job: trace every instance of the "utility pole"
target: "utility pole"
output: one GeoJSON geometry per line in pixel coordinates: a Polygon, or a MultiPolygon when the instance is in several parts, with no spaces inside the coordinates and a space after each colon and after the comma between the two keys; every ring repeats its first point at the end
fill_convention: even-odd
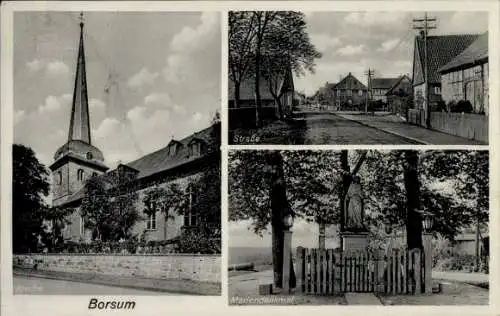
{"type": "Polygon", "coordinates": [[[369,98],[371,99],[372,94],[371,87],[371,80],[372,74],[373,76],[375,72],[374,70],[369,68],[365,73],[365,74],[368,78],[367,82],[368,88],[367,86],[367,91],[365,103],[365,115],[368,111],[368,108],[369,98]]]}
{"type": "Polygon", "coordinates": [[[428,33],[430,29],[436,29],[436,25],[431,25],[432,22],[436,22],[438,20],[435,18],[429,18],[426,11],[424,17],[424,18],[417,19],[413,19],[413,22],[418,24],[413,26],[413,29],[420,30],[423,35],[424,39],[424,78],[425,84],[424,82],[425,96],[425,107],[424,109],[425,113],[425,117],[426,127],[430,129],[430,106],[429,101],[428,64],[428,47],[427,43],[428,33]]]}

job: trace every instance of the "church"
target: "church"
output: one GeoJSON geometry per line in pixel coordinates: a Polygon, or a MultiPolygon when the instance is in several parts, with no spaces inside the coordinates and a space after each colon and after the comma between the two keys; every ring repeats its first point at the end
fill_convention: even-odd
{"type": "Polygon", "coordinates": [[[168,240],[179,236],[184,229],[195,228],[198,224],[198,216],[203,210],[189,207],[189,211],[182,215],[174,214],[165,215],[160,211],[144,213],[143,196],[147,190],[156,187],[163,187],[175,183],[187,194],[193,194],[188,188],[192,181],[201,177],[203,173],[212,168],[220,171],[220,138],[213,135],[220,135],[220,124],[216,123],[183,139],[170,141],[167,146],[128,163],[119,165],[112,171],[106,166],[103,152],[92,143],[86,73],[84,45],[84,25],[81,21],[79,45],[68,137],[68,141],[55,151],[54,161],[50,166],[52,181],[51,191],[53,196],[52,207],[69,208],[75,210],[68,218],[69,222],[63,230],[63,239],[74,241],[90,241],[93,232],[86,228],[85,220],[80,214],[79,208],[85,195],[85,183],[90,177],[99,176],[105,177],[109,174],[126,175],[126,179],[138,194],[136,206],[141,218],[133,227],[132,235],[142,236],[147,240],[168,240]]]}

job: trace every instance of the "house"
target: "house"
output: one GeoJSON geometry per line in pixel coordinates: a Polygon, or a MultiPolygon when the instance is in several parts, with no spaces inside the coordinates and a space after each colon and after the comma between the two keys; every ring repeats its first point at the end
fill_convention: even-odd
{"type": "MultiPolygon", "coordinates": [[[[264,76],[260,76],[259,87],[261,103],[261,110],[259,114],[261,119],[275,119],[280,116],[280,106],[282,111],[281,115],[290,115],[293,110],[294,98],[295,91],[294,88],[293,75],[290,68],[282,78],[275,83],[274,89],[270,89],[271,86],[264,76]]],[[[253,76],[248,76],[240,82],[239,93],[239,102],[236,101],[236,96],[237,90],[235,86],[235,82],[229,78],[228,97],[229,117],[228,121],[230,129],[245,126],[255,126],[256,107],[255,81],[253,76]]]]}
{"type": "Polygon", "coordinates": [[[387,98],[386,93],[393,87],[395,83],[399,81],[400,78],[373,78],[370,82],[370,87],[372,95],[371,96],[373,101],[382,101],[385,105],[387,102],[387,98]]]}
{"type": "Polygon", "coordinates": [[[180,140],[171,140],[167,146],[129,163],[121,164],[111,172],[106,165],[103,152],[92,143],[85,61],[83,33],[83,22],[81,28],[73,97],[69,126],[68,140],[54,152],[54,161],[50,166],[52,180],[51,193],[53,197],[52,206],[73,210],[62,233],[65,239],[75,241],[91,239],[93,232],[86,227],[86,220],[82,215],[80,210],[85,193],[85,184],[89,178],[98,177],[109,180],[113,177],[118,177],[119,188],[125,187],[137,193],[138,198],[135,206],[141,218],[132,229],[134,235],[141,235],[147,240],[165,240],[178,237],[184,229],[196,228],[198,223],[197,219],[204,209],[194,208],[191,203],[188,210],[183,216],[171,212],[169,217],[164,215],[164,210],[157,209],[153,212],[145,212],[146,206],[143,202],[144,195],[150,188],[166,187],[174,182],[191,200],[196,199],[197,193],[190,189],[190,185],[201,177],[209,170],[218,170],[220,163],[219,146],[220,123],[209,127],[180,140]]]}
{"type": "Polygon", "coordinates": [[[336,84],[333,87],[335,101],[335,105],[337,109],[348,110],[359,110],[364,109],[366,102],[367,94],[367,90],[366,86],[362,83],[350,73],[336,84]]]}
{"type": "Polygon", "coordinates": [[[425,42],[423,34],[416,37],[414,43],[413,71],[412,71],[414,99],[413,112],[411,115],[411,121],[418,124],[424,124],[427,120],[427,113],[434,108],[436,108],[437,104],[441,99],[441,77],[439,73],[439,69],[444,66],[463,51],[477,39],[479,35],[470,34],[456,35],[448,35],[428,36],[427,41],[428,71],[427,82],[425,82],[425,42]],[[429,104],[430,106],[428,111],[425,103],[426,85],[428,85],[429,104]]]}
{"type": "Polygon", "coordinates": [[[406,117],[407,109],[413,102],[412,83],[411,79],[406,75],[402,75],[404,76],[400,76],[390,89],[386,92],[386,96],[388,109],[391,113],[398,114],[403,117],[406,117]]]}
{"type": "Polygon", "coordinates": [[[475,41],[457,56],[438,70],[441,76],[441,86],[442,98],[447,105],[452,101],[466,100],[470,102],[475,113],[488,115],[489,100],[488,85],[489,74],[488,67],[488,33],[486,32],[478,37],[475,41]]]}

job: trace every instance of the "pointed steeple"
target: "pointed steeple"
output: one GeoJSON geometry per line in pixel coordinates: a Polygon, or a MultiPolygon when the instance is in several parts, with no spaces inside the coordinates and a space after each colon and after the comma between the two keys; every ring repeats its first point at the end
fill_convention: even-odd
{"type": "Polygon", "coordinates": [[[78,54],[76,72],[73,96],[69,133],[68,141],[76,140],[80,140],[89,144],[91,144],[91,142],[89,112],[87,88],[84,45],[83,32],[84,25],[83,20],[83,12],[80,15],[80,37],[78,54]]]}

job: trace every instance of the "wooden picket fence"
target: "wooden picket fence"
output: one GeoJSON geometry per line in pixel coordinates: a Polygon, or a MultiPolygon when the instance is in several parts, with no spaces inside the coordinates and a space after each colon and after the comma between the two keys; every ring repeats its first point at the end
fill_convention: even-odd
{"type": "Polygon", "coordinates": [[[320,295],[331,295],[348,292],[381,292],[391,294],[410,294],[421,293],[423,288],[423,254],[419,249],[407,250],[400,250],[394,249],[390,254],[383,256],[375,256],[367,252],[342,252],[331,249],[309,249],[298,246],[296,259],[297,283],[296,292],[320,295]]]}

